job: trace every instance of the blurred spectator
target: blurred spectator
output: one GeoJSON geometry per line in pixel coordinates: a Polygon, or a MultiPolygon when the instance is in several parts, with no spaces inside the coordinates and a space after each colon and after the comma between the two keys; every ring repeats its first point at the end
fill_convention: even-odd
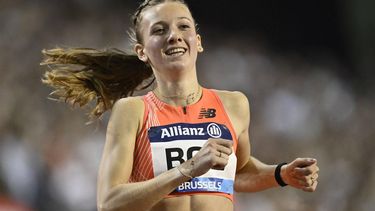
{"type": "Polygon", "coordinates": [[[0,211],[32,211],[32,210],[21,203],[14,200],[5,196],[1,196],[0,194],[0,211]]]}

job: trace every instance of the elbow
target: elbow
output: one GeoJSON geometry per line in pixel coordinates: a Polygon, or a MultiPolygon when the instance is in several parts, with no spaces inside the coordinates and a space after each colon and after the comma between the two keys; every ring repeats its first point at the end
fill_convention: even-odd
{"type": "Polygon", "coordinates": [[[97,210],[100,211],[108,211],[108,210],[105,205],[106,204],[97,204],[97,210]]]}
{"type": "Polygon", "coordinates": [[[148,210],[147,207],[149,208],[147,204],[142,204],[146,200],[139,197],[138,197],[133,193],[135,192],[128,189],[130,188],[125,188],[125,186],[118,186],[104,192],[104,191],[100,193],[103,193],[99,195],[97,203],[97,207],[98,211],[114,211],[133,210],[137,210],[139,211],[144,210],[148,210]]]}
{"type": "Polygon", "coordinates": [[[122,204],[118,204],[118,197],[119,193],[116,187],[113,187],[109,188],[105,188],[107,189],[101,188],[98,189],[97,202],[97,210],[100,211],[115,211],[120,210],[119,207],[123,205],[123,201],[125,200],[122,200],[122,204]]]}
{"type": "Polygon", "coordinates": [[[258,192],[252,188],[253,187],[245,186],[236,186],[235,184],[234,189],[234,191],[238,193],[245,192],[245,193],[258,192]]]}
{"type": "Polygon", "coordinates": [[[234,185],[234,191],[239,193],[242,192],[248,192],[246,191],[245,191],[244,187],[239,184],[235,182],[234,185]]]}
{"type": "Polygon", "coordinates": [[[234,186],[234,191],[239,193],[242,192],[244,192],[240,190],[242,189],[240,189],[236,186],[234,186]]]}
{"type": "Polygon", "coordinates": [[[109,203],[106,201],[102,202],[97,204],[98,211],[115,211],[115,209],[111,208],[109,203]]]}
{"type": "Polygon", "coordinates": [[[108,203],[105,202],[97,205],[98,211],[114,211],[129,210],[125,208],[127,207],[117,208],[110,205],[112,204],[108,203]]]}
{"type": "Polygon", "coordinates": [[[238,174],[240,175],[236,175],[235,181],[233,187],[235,192],[247,192],[245,193],[252,192],[256,192],[256,185],[253,180],[255,179],[248,176],[250,175],[242,175],[238,174]]]}
{"type": "Polygon", "coordinates": [[[113,194],[109,194],[101,200],[98,200],[97,207],[98,211],[115,211],[128,210],[126,204],[123,200],[121,204],[116,203],[117,199],[116,198],[113,194]]]}
{"type": "Polygon", "coordinates": [[[247,180],[243,178],[244,176],[241,172],[237,172],[237,174],[236,174],[233,186],[234,191],[237,192],[247,192],[244,190],[246,185],[247,185],[246,182],[247,180]]]}
{"type": "Polygon", "coordinates": [[[110,206],[109,208],[110,202],[109,204],[110,198],[109,199],[108,195],[107,193],[105,197],[104,194],[99,194],[99,197],[97,199],[97,210],[100,211],[111,211],[110,206]]]}
{"type": "Polygon", "coordinates": [[[130,210],[134,210],[134,206],[131,206],[131,203],[127,203],[126,201],[122,201],[122,203],[118,203],[113,200],[105,200],[100,203],[97,204],[97,207],[98,211],[117,211],[130,210]]]}
{"type": "Polygon", "coordinates": [[[138,209],[137,202],[133,200],[132,201],[132,197],[124,197],[124,195],[119,196],[119,193],[116,191],[111,191],[110,193],[101,200],[98,200],[97,207],[98,211],[115,211],[132,210],[136,210],[134,209],[140,210],[144,210],[142,209],[138,209]]]}

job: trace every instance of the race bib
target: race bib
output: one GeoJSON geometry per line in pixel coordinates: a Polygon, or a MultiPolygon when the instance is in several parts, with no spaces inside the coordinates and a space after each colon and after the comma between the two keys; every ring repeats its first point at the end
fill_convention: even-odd
{"type": "MultiPolygon", "coordinates": [[[[155,127],[151,127],[148,132],[149,139],[151,143],[151,147],[153,163],[154,175],[156,176],[166,171],[179,165],[194,156],[201,148],[205,144],[209,138],[220,138],[232,141],[232,136],[228,128],[224,125],[212,122],[206,123],[191,124],[183,123],[179,123],[155,127]]],[[[219,192],[233,194],[233,187],[237,160],[235,154],[233,153],[229,156],[229,160],[224,170],[217,170],[211,169],[206,173],[181,184],[173,193],[205,192],[219,192]]]]}

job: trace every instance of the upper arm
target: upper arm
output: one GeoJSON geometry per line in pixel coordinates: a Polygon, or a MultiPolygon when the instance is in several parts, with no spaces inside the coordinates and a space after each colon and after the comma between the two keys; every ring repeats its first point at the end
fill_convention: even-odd
{"type": "Polygon", "coordinates": [[[227,113],[231,121],[236,133],[238,140],[238,144],[236,153],[237,159],[237,172],[242,168],[243,168],[250,158],[250,139],[249,135],[250,117],[250,109],[249,102],[247,98],[243,93],[236,91],[237,92],[220,91],[218,93],[223,103],[227,113]]]}
{"type": "Polygon", "coordinates": [[[111,116],[108,124],[104,149],[100,165],[98,179],[98,203],[104,200],[105,197],[111,188],[119,184],[126,183],[131,175],[133,163],[133,153],[137,134],[140,129],[142,123],[144,104],[140,98],[125,98],[116,102],[112,110],[111,116]]]}
{"type": "Polygon", "coordinates": [[[251,152],[250,137],[249,133],[250,119],[250,108],[249,103],[247,98],[243,93],[239,93],[236,97],[237,98],[236,103],[237,101],[237,113],[239,120],[238,119],[240,127],[241,128],[238,136],[238,145],[236,153],[237,157],[237,172],[241,170],[246,164],[249,161],[251,152]]]}

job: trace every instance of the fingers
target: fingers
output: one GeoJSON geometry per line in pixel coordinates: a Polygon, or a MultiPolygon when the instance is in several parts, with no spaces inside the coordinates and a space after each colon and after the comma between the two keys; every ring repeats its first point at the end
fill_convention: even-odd
{"type": "Polygon", "coordinates": [[[229,140],[219,139],[209,139],[202,147],[190,160],[194,161],[194,172],[193,176],[199,176],[204,174],[211,169],[223,170],[228,163],[229,157],[233,150],[232,149],[233,141],[229,140]]]}
{"type": "MultiPolygon", "coordinates": [[[[216,148],[216,150],[222,154],[229,155],[232,153],[232,149],[233,148],[220,145],[217,145],[216,148]]],[[[218,155],[220,155],[219,153],[218,155]]]]}
{"type": "Polygon", "coordinates": [[[315,167],[309,166],[311,167],[301,168],[297,168],[293,169],[291,173],[293,177],[299,178],[310,177],[310,176],[318,173],[319,169],[315,167]]]}
{"type": "Polygon", "coordinates": [[[319,176],[319,166],[318,168],[316,159],[310,158],[297,158],[297,159],[290,163],[287,168],[287,174],[289,179],[288,179],[291,184],[290,185],[308,192],[312,192],[316,189],[318,182],[317,180],[319,176]]]}
{"type": "Polygon", "coordinates": [[[294,160],[291,164],[291,165],[295,167],[299,167],[301,168],[306,167],[311,165],[316,164],[317,160],[313,158],[298,158],[294,160]]]}
{"type": "Polygon", "coordinates": [[[291,170],[290,174],[294,177],[300,179],[302,179],[306,177],[310,177],[313,175],[318,174],[319,170],[319,168],[317,165],[317,161],[314,159],[309,161],[307,157],[307,159],[303,159],[299,158],[297,159],[291,163],[291,170]],[[307,164],[311,163],[310,164],[310,165],[307,164]]]}
{"type": "Polygon", "coordinates": [[[212,163],[212,169],[221,170],[223,170],[227,164],[229,159],[229,157],[232,152],[232,141],[221,139],[208,139],[210,140],[206,143],[206,147],[210,150],[212,157],[211,159],[212,163]]]}
{"type": "Polygon", "coordinates": [[[233,141],[224,139],[215,139],[209,138],[211,139],[208,139],[207,143],[216,143],[216,144],[227,148],[231,148],[233,144],[233,141]]]}
{"type": "Polygon", "coordinates": [[[315,190],[317,186],[318,182],[317,177],[318,179],[318,175],[316,174],[315,178],[313,175],[309,180],[309,185],[302,189],[305,191],[311,192],[315,190]]]}
{"type": "Polygon", "coordinates": [[[220,156],[220,154],[224,154],[229,155],[232,153],[232,148],[233,142],[228,140],[222,139],[209,139],[205,145],[208,148],[214,152],[215,152],[216,155],[220,156]]]}
{"type": "Polygon", "coordinates": [[[313,185],[313,183],[317,180],[312,178],[313,177],[306,177],[304,178],[299,178],[297,179],[296,177],[296,179],[298,182],[300,186],[300,188],[309,187],[313,185]]]}
{"type": "Polygon", "coordinates": [[[215,163],[212,167],[212,169],[219,170],[224,170],[224,169],[228,162],[228,159],[222,158],[216,158],[215,163]]]}
{"type": "Polygon", "coordinates": [[[303,187],[302,190],[308,192],[312,192],[316,190],[318,183],[318,181],[313,181],[311,185],[306,187],[303,187]]]}
{"type": "Polygon", "coordinates": [[[301,189],[308,192],[312,192],[316,189],[318,182],[317,177],[318,179],[318,175],[316,175],[312,177],[306,177],[302,179],[293,178],[291,181],[292,181],[290,185],[291,185],[296,188],[301,189]]]}

